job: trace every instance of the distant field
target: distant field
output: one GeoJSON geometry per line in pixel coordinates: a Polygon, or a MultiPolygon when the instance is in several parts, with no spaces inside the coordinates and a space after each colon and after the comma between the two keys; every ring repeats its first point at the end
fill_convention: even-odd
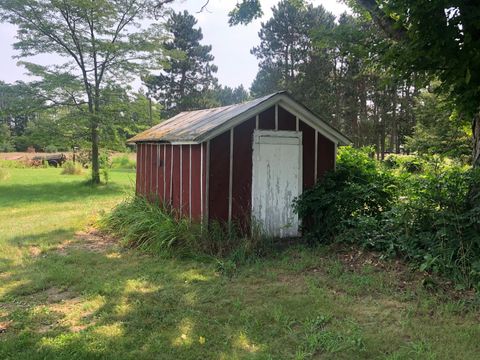
{"type": "Polygon", "coordinates": [[[112,170],[110,185],[93,188],[83,184],[87,175],[77,176],[60,175],[61,169],[43,169],[8,169],[9,177],[0,181],[0,359],[313,359],[477,359],[480,352],[480,313],[474,300],[443,292],[429,293],[422,285],[422,278],[400,263],[383,261],[376,256],[354,250],[293,248],[241,267],[230,277],[219,274],[216,262],[201,260],[165,259],[119,248],[114,241],[88,228],[102,211],[107,211],[133,191],[134,172],[112,170]]]}
{"type": "MultiPolygon", "coordinates": [[[[0,152],[0,160],[30,160],[36,156],[46,155],[48,153],[36,152],[38,153],[18,152],[0,152]]],[[[114,152],[111,154],[112,158],[123,156],[127,156],[131,161],[136,159],[136,153],[128,153],[114,152]]],[[[73,152],[62,152],[60,151],[56,153],[64,153],[71,160],[73,152]]]]}

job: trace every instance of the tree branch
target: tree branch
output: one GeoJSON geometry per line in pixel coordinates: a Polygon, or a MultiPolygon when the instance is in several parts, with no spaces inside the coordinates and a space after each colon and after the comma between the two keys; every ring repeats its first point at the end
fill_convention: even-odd
{"type": "Polygon", "coordinates": [[[382,10],[376,0],[356,0],[359,5],[368,11],[374,21],[389,37],[397,41],[403,41],[406,37],[406,30],[402,27],[398,27],[398,23],[396,22],[382,10]]]}
{"type": "Polygon", "coordinates": [[[206,1],[201,7],[199,11],[196,12],[199,13],[200,13],[204,11],[205,9],[208,13],[209,12],[207,8],[208,5],[210,0],[206,0],[206,1]]]}

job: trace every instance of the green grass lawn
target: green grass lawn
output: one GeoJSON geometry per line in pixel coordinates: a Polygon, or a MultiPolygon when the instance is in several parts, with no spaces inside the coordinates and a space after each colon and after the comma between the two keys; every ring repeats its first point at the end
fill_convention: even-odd
{"type": "Polygon", "coordinates": [[[480,313],[475,306],[441,292],[431,293],[425,290],[418,275],[395,263],[380,262],[368,255],[323,248],[313,250],[295,247],[243,266],[231,278],[217,273],[215,263],[196,260],[168,259],[145,255],[133,250],[123,250],[108,242],[95,247],[83,236],[74,235],[94,221],[100,212],[109,209],[133,190],[133,172],[112,171],[110,185],[92,188],[83,184],[85,177],[61,175],[58,169],[9,169],[10,178],[0,181],[0,327],[7,330],[0,334],[0,359],[332,359],[478,359],[480,352],[480,313]],[[349,257],[357,255],[358,259],[349,262],[349,257]]]}

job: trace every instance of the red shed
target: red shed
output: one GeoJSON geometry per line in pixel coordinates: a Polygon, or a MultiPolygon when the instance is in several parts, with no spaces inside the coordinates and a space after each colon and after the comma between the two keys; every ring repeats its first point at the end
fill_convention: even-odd
{"type": "Polygon", "coordinates": [[[194,220],[218,220],[224,222],[232,221],[248,228],[252,220],[261,225],[266,232],[274,236],[285,237],[298,235],[298,217],[293,211],[292,202],[302,191],[311,187],[327,170],[334,169],[337,146],[349,144],[349,139],[323,121],[285,92],[279,92],[258,99],[239,104],[203,110],[183,112],[135,136],[128,141],[137,145],[137,172],[136,193],[151,198],[158,198],[176,208],[181,215],[194,220]]]}

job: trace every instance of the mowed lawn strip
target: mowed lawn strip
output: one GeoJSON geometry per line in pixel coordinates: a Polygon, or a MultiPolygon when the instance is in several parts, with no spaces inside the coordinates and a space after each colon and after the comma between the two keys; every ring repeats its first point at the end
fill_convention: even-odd
{"type": "Polygon", "coordinates": [[[353,267],[344,261],[347,255],[329,248],[310,249],[294,247],[240,267],[232,278],[219,274],[215,262],[155,257],[132,250],[125,250],[109,242],[101,246],[83,246],[84,236],[74,235],[89,226],[101,211],[107,211],[133,191],[134,172],[112,171],[110,185],[94,188],[84,185],[85,177],[61,175],[59,169],[9,169],[10,177],[0,183],[0,328],[6,329],[0,335],[0,359],[310,359],[453,359],[477,359],[480,352],[480,313],[474,305],[439,292],[428,292],[414,273],[392,262],[380,267],[366,259],[353,267]]]}

